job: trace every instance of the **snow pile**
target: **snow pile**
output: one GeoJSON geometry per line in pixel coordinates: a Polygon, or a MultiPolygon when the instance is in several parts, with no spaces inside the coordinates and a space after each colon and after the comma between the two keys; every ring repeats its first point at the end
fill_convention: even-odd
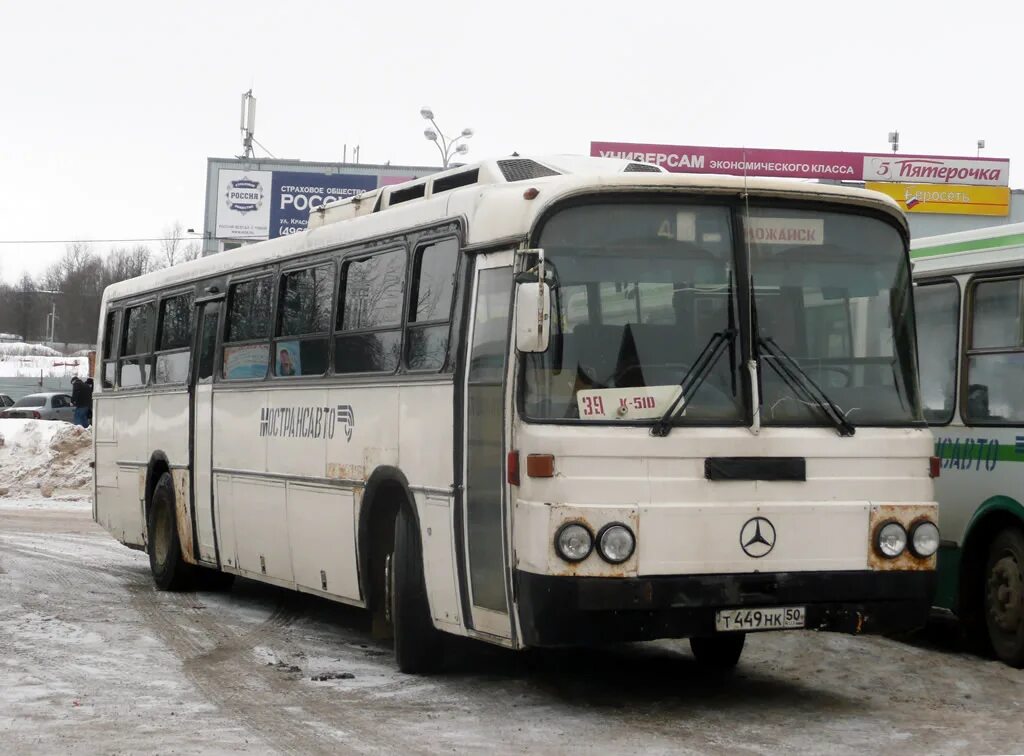
{"type": "Polygon", "coordinates": [[[0,343],[0,359],[4,359],[16,356],[33,356],[60,357],[63,355],[59,351],[42,344],[19,342],[14,343],[0,343]]]}
{"type": "Polygon", "coordinates": [[[91,481],[92,439],[91,431],[65,422],[15,419],[7,419],[0,422],[0,498],[36,491],[46,497],[63,491],[87,488],[91,481]]]}

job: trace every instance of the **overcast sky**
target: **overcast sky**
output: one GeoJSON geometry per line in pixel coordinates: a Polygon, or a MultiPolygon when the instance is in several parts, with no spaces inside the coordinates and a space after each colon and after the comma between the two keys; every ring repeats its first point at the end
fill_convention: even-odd
{"type": "MultiPolygon", "coordinates": [[[[1024,187],[1024,100],[1020,52],[1024,5],[1016,2],[687,2],[572,2],[521,0],[514,2],[332,2],[308,4],[258,2],[7,2],[0,31],[0,240],[156,238],[175,221],[202,230],[206,158],[239,154],[239,95],[251,87],[258,99],[256,138],[278,157],[340,162],[344,143],[362,145],[362,162],[436,165],[437,149],[422,137],[421,105],[431,105],[443,130],[476,129],[469,160],[511,153],[588,152],[590,140],[885,152],[887,131],[899,128],[903,152],[974,155],[976,139],[987,140],[986,156],[1011,158],[1011,187],[1024,187]]],[[[63,244],[0,244],[0,275],[9,280],[40,269],[63,252],[63,244]]]]}

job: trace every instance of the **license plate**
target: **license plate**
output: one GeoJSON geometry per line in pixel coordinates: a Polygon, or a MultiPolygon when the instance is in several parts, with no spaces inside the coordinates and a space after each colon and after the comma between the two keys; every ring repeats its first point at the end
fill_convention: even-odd
{"type": "Polygon", "coordinates": [[[772,607],[770,608],[751,608],[724,610],[716,612],[716,630],[720,632],[741,632],[802,628],[806,625],[806,614],[805,607],[772,607]]]}

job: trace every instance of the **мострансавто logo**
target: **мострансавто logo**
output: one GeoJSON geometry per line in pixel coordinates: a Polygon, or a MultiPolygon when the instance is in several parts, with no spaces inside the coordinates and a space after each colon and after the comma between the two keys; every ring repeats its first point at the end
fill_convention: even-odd
{"type": "Polygon", "coordinates": [[[346,404],[340,404],[333,407],[329,406],[279,407],[262,408],[260,412],[259,436],[264,437],[295,438],[321,438],[332,439],[339,425],[347,440],[351,441],[355,426],[355,416],[353,406],[346,404]]]}
{"type": "Polygon", "coordinates": [[[225,195],[226,204],[229,209],[244,214],[259,210],[263,203],[264,195],[262,184],[258,181],[244,177],[236,180],[229,181],[225,195]]]}

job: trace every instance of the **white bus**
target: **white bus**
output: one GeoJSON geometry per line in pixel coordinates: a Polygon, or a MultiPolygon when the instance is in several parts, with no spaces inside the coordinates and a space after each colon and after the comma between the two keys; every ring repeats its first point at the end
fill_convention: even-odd
{"type": "Polygon", "coordinates": [[[937,604],[956,613],[981,652],[993,651],[1002,660],[1016,667],[1024,667],[1024,313],[1024,223],[915,240],[912,253],[920,346],[922,401],[926,418],[932,426],[943,471],[937,486],[944,538],[939,551],[937,604]]]}
{"type": "Polygon", "coordinates": [[[893,201],[871,192],[783,181],[671,175],[643,163],[585,158],[530,159],[518,156],[461,167],[317,210],[307,231],[227,252],[111,286],[104,294],[95,411],[95,519],[127,545],[147,550],[158,588],[179,589],[234,574],[367,608],[379,633],[393,634],[399,668],[416,672],[437,666],[444,634],[467,636],[513,648],[688,636],[700,662],[732,667],[748,631],[793,628],[872,633],[920,626],[929,612],[939,537],[933,495],[930,434],[920,412],[906,221],[893,201]]]}

